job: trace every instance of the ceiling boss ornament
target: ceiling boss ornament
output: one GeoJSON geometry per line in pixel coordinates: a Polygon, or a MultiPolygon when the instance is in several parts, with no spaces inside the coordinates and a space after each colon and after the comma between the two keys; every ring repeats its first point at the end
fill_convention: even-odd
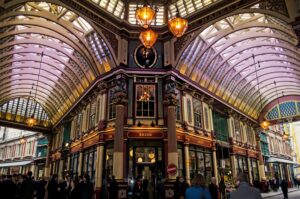
{"type": "MultiPolygon", "coordinates": [[[[151,23],[155,17],[156,15],[156,10],[152,8],[149,4],[145,3],[143,7],[139,8],[137,8],[135,16],[140,26],[147,30],[145,30],[141,32],[139,38],[143,45],[147,48],[152,48],[152,47],[155,43],[159,35],[150,28],[151,23]]],[[[180,17],[179,15],[178,8],[176,16],[169,20],[168,24],[169,28],[169,29],[175,37],[179,37],[183,36],[188,27],[188,21],[185,19],[180,17]]]]}

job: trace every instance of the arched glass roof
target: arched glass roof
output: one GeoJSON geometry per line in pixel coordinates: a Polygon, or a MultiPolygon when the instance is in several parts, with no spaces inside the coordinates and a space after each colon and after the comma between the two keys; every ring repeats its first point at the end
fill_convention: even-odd
{"type": "Polygon", "coordinates": [[[285,95],[297,95],[300,89],[299,84],[300,79],[299,66],[300,66],[299,51],[296,47],[297,39],[292,29],[288,24],[277,18],[258,13],[245,13],[228,17],[213,24],[201,31],[187,47],[179,58],[176,67],[181,73],[187,76],[225,101],[252,117],[257,118],[262,108],[271,101],[276,98],[276,89],[273,82],[276,81],[278,92],[284,91],[285,95]],[[255,56],[256,66],[254,65],[253,55],[255,56]],[[257,85],[256,72],[258,77],[258,83],[257,85]],[[262,101],[260,100],[261,95],[262,101]]]}
{"type": "Polygon", "coordinates": [[[35,100],[44,108],[51,122],[54,124],[68,109],[83,92],[95,79],[100,74],[110,70],[115,64],[111,54],[103,38],[94,29],[90,23],[72,11],[65,8],[59,5],[43,2],[28,2],[6,11],[0,18],[0,72],[1,76],[0,93],[0,105],[12,99],[20,97],[29,96],[33,85],[37,92],[35,100]]]}
{"type": "Polygon", "coordinates": [[[14,99],[7,102],[0,106],[0,118],[7,120],[14,120],[18,122],[23,122],[25,123],[27,118],[31,117],[33,115],[37,120],[38,125],[47,127],[50,123],[50,120],[48,115],[46,110],[38,103],[34,100],[27,98],[21,98],[19,97],[14,99]]]}

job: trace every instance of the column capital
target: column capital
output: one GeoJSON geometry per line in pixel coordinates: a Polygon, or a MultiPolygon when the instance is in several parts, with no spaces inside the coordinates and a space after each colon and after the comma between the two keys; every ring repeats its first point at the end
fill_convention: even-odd
{"type": "Polygon", "coordinates": [[[128,103],[127,94],[128,93],[122,92],[118,92],[114,94],[113,102],[117,105],[126,105],[128,103]]]}

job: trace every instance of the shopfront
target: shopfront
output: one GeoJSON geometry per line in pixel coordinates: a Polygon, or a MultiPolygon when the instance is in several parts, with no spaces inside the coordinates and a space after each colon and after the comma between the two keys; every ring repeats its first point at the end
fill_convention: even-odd
{"type": "Polygon", "coordinates": [[[207,183],[209,183],[212,176],[214,176],[213,169],[212,154],[211,150],[203,148],[196,146],[190,146],[189,149],[189,157],[190,169],[189,167],[190,173],[190,179],[194,179],[192,178],[197,174],[201,174],[204,176],[205,176],[207,183]]]}
{"type": "Polygon", "coordinates": [[[165,177],[165,157],[163,145],[162,141],[153,141],[129,141],[128,144],[129,145],[127,154],[128,160],[128,172],[127,176],[129,184],[129,195],[133,190],[134,186],[136,186],[136,183],[140,183],[147,184],[147,189],[150,195],[157,196],[162,182],[165,177]]]}
{"type": "Polygon", "coordinates": [[[236,155],[236,159],[235,166],[237,174],[242,173],[243,173],[248,177],[248,181],[250,179],[249,172],[247,157],[248,156],[236,155]]]}
{"type": "Polygon", "coordinates": [[[96,150],[96,146],[94,146],[89,148],[88,148],[83,151],[83,160],[82,173],[84,174],[88,174],[92,183],[95,183],[95,177],[96,161],[96,157],[97,155],[96,150]]]}

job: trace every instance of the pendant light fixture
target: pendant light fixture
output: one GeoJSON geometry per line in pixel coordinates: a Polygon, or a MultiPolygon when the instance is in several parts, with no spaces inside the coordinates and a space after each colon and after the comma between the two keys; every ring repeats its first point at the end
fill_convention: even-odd
{"type": "Polygon", "coordinates": [[[137,9],[136,12],[136,19],[141,26],[146,29],[148,28],[155,16],[155,10],[146,3],[145,3],[143,7],[137,9]]]}
{"type": "MultiPolygon", "coordinates": [[[[37,106],[37,102],[36,97],[37,93],[37,89],[39,81],[39,80],[41,69],[42,63],[43,53],[42,51],[41,56],[40,65],[38,75],[36,86],[35,93],[33,100],[34,102],[35,100],[34,110],[31,116],[29,116],[31,117],[27,119],[26,122],[29,127],[32,127],[36,125],[37,123],[37,121],[34,116],[35,114],[35,113],[37,106]]],[[[30,95],[28,99],[29,101],[30,97],[30,95]]],[[[33,87],[32,88],[33,90],[33,87]]],[[[30,92],[31,94],[31,91],[30,92]]]]}
{"type": "MultiPolygon", "coordinates": [[[[158,37],[158,34],[151,29],[150,26],[151,23],[154,19],[156,14],[156,10],[152,8],[149,4],[145,3],[143,7],[139,8],[137,8],[135,16],[137,21],[142,28],[147,29],[141,32],[139,38],[145,48],[152,48],[152,47],[155,43],[158,37]]],[[[179,16],[179,12],[177,8],[177,13],[175,17],[174,18],[170,19],[168,23],[169,29],[175,37],[179,37],[183,36],[188,27],[188,21],[185,19],[179,16]]]]}
{"type": "Polygon", "coordinates": [[[185,19],[181,17],[180,18],[179,12],[177,6],[176,8],[176,12],[177,12],[175,17],[171,19],[170,19],[168,23],[169,29],[175,37],[179,37],[183,36],[188,27],[188,21],[185,19]]]}
{"type": "Polygon", "coordinates": [[[147,48],[151,48],[155,43],[157,39],[158,35],[157,33],[150,29],[146,29],[148,30],[143,31],[140,33],[140,37],[139,38],[143,45],[147,48]]]}
{"type": "MultiPolygon", "coordinates": [[[[259,94],[260,106],[261,111],[263,107],[262,106],[262,98],[261,96],[259,83],[258,78],[256,63],[254,54],[252,54],[252,57],[254,62],[256,77],[258,89],[259,94]]],[[[266,120],[264,120],[260,122],[260,127],[265,130],[268,130],[270,125],[270,122],[266,120]]],[[[258,62],[258,67],[260,67],[260,63],[258,60],[257,64],[258,62]]]]}

